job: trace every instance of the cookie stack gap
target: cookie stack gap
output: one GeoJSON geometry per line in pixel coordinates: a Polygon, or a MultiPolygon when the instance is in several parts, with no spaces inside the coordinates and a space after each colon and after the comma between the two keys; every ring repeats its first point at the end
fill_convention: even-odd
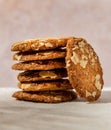
{"type": "Polygon", "coordinates": [[[16,52],[13,56],[13,59],[19,61],[19,63],[14,64],[11,68],[15,70],[19,70],[24,71],[18,74],[18,82],[19,80],[18,87],[23,90],[22,91],[16,92],[12,95],[17,99],[31,101],[41,102],[54,103],[69,101],[76,99],[76,95],[72,89],[72,88],[67,77],[66,65],[65,63],[66,49],[65,49],[67,42],[68,38],[63,38],[59,39],[37,39],[20,42],[13,44],[11,50],[16,52]]]}

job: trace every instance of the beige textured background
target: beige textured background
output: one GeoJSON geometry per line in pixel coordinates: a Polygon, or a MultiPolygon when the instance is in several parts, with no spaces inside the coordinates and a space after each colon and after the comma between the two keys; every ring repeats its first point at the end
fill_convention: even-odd
{"type": "Polygon", "coordinates": [[[111,85],[111,60],[110,56],[111,48],[111,0],[0,0],[0,86],[11,86],[9,87],[16,86],[17,81],[16,76],[17,72],[15,72],[11,70],[11,66],[13,63],[12,58],[12,54],[10,51],[11,46],[13,42],[20,41],[25,39],[29,39],[41,37],[50,37],[65,36],[69,36],[73,35],[79,37],[85,37],[95,49],[100,58],[102,66],[104,70],[104,78],[106,87],[111,85]]]}

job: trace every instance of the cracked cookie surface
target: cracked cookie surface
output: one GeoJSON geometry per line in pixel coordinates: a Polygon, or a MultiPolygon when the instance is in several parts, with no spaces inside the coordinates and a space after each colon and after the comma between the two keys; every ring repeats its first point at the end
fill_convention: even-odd
{"type": "Polygon", "coordinates": [[[48,38],[46,39],[34,39],[18,42],[13,44],[11,48],[11,51],[18,51],[22,52],[29,51],[34,51],[47,50],[56,48],[61,47],[62,47],[66,46],[68,38],[57,38],[59,39],[53,38],[48,38]]]}
{"type": "Polygon", "coordinates": [[[56,59],[59,58],[65,58],[66,54],[66,50],[60,49],[55,49],[57,50],[52,50],[37,52],[38,51],[26,52],[19,52],[14,54],[13,57],[14,60],[23,61],[27,61],[42,60],[56,59]]]}
{"type": "Polygon", "coordinates": [[[25,82],[23,83],[19,82],[18,85],[19,88],[25,91],[44,91],[57,90],[61,90],[72,89],[72,87],[68,80],[66,79],[60,79],[62,80],[49,81],[35,82],[25,82]]]}
{"type": "Polygon", "coordinates": [[[64,68],[66,64],[65,65],[65,60],[63,59],[54,59],[56,60],[51,60],[37,61],[29,61],[17,63],[12,66],[12,69],[17,70],[50,70],[60,68],[64,68]]]}
{"type": "Polygon", "coordinates": [[[35,71],[31,70],[33,71],[29,71],[21,72],[18,76],[18,80],[21,82],[29,82],[40,81],[44,81],[42,80],[46,81],[47,79],[47,81],[51,80],[55,80],[63,78],[66,78],[67,76],[67,72],[65,68],[63,68],[61,69],[50,70],[44,71],[35,71]]]}
{"type": "Polygon", "coordinates": [[[40,92],[29,92],[20,91],[16,92],[11,96],[19,100],[23,100],[27,101],[38,102],[53,103],[55,103],[66,102],[75,100],[77,97],[76,93],[73,91],[54,91],[40,92]]]}
{"type": "Polygon", "coordinates": [[[66,79],[59,79],[61,80],[49,81],[35,82],[25,82],[23,83],[19,82],[18,85],[19,88],[25,91],[43,91],[58,90],[63,90],[72,89],[72,87],[68,80],[66,79]]]}

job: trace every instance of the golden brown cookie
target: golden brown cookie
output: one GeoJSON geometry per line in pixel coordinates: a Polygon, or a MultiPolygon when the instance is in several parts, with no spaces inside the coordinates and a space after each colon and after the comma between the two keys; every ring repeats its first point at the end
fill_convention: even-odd
{"type": "Polygon", "coordinates": [[[77,96],[75,92],[73,91],[53,91],[39,92],[31,92],[17,91],[19,92],[15,92],[12,96],[17,99],[20,100],[30,101],[34,102],[38,102],[51,103],[57,103],[71,101],[77,98],[77,96]]]}
{"type": "Polygon", "coordinates": [[[20,42],[14,43],[11,48],[12,51],[18,51],[22,52],[29,51],[34,51],[37,50],[35,51],[41,50],[45,50],[52,49],[60,47],[62,47],[66,46],[68,38],[62,38],[58,39],[51,38],[47,39],[36,39],[28,40],[20,42]]]}
{"type": "Polygon", "coordinates": [[[25,91],[42,91],[57,90],[61,90],[72,89],[72,87],[67,79],[62,79],[60,80],[50,81],[36,82],[22,83],[19,82],[18,85],[19,88],[25,91]]]}
{"type": "Polygon", "coordinates": [[[73,88],[75,88],[75,89],[80,96],[91,102],[96,100],[100,97],[102,88],[103,88],[103,74],[100,62],[99,63],[99,59],[93,48],[87,42],[87,41],[81,38],[71,38],[68,40],[67,47],[66,65],[68,73],[68,75],[70,82],[71,83],[73,88]]]}
{"type": "Polygon", "coordinates": [[[18,80],[21,82],[32,82],[37,81],[41,81],[45,80],[43,81],[50,80],[55,80],[63,78],[66,78],[67,76],[67,72],[65,68],[61,68],[63,69],[48,70],[50,71],[46,70],[48,71],[33,71],[33,70],[31,71],[27,71],[23,72],[18,75],[18,80]]]}
{"type": "Polygon", "coordinates": [[[66,50],[61,49],[57,49],[55,50],[51,50],[39,52],[35,51],[31,52],[19,52],[15,54],[14,54],[13,58],[14,60],[23,61],[27,61],[42,60],[55,59],[60,58],[64,58],[66,55],[66,50]]]}
{"type": "Polygon", "coordinates": [[[64,68],[65,66],[65,60],[63,59],[57,59],[55,60],[51,60],[37,61],[30,61],[17,63],[12,66],[12,69],[17,70],[49,70],[53,69],[57,68],[55,69],[60,68],[64,68]]]}

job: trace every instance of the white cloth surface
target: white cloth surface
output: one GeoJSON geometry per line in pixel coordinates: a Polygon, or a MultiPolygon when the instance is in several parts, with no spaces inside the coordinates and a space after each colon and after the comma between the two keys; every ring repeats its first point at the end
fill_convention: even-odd
{"type": "Polygon", "coordinates": [[[97,101],[92,103],[89,103],[78,98],[76,101],[63,103],[55,104],[35,103],[31,102],[19,101],[11,97],[12,93],[18,90],[19,89],[9,88],[0,88],[0,130],[106,130],[111,130],[111,91],[110,87],[108,88],[104,87],[106,88],[103,90],[101,98],[97,101]]]}

